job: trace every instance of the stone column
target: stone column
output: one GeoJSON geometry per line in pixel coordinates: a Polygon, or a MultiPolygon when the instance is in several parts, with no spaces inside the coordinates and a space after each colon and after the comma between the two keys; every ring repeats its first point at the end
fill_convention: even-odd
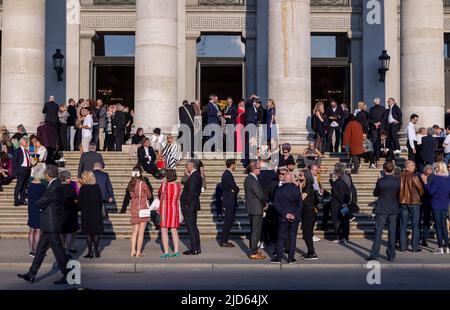
{"type": "Polygon", "coordinates": [[[67,14],[66,37],[66,72],[65,76],[66,80],[66,103],[69,98],[73,98],[76,102],[79,98],[80,83],[79,77],[80,69],[80,0],[67,0],[67,14]]]}
{"type": "Polygon", "coordinates": [[[135,62],[135,98],[136,126],[144,128],[145,132],[150,132],[154,127],[159,127],[165,132],[171,131],[173,125],[177,125],[178,115],[177,111],[178,61],[178,5],[176,0],[136,0],[136,39],[135,62]]]}
{"type": "Polygon", "coordinates": [[[391,58],[390,63],[390,70],[386,73],[385,92],[385,98],[393,97],[400,101],[400,30],[398,10],[399,6],[399,0],[384,1],[384,8],[385,24],[384,28],[385,40],[385,50],[387,50],[391,58]]]}
{"type": "Polygon", "coordinates": [[[407,124],[412,113],[420,115],[419,126],[430,126],[437,124],[443,126],[444,122],[445,92],[443,43],[443,5],[442,0],[401,0],[401,40],[402,46],[401,57],[401,105],[404,116],[404,123],[407,124]]]}
{"type": "Polygon", "coordinates": [[[45,0],[4,0],[3,5],[1,75],[1,90],[0,122],[10,129],[15,129],[18,124],[23,124],[29,132],[35,132],[39,124],[43,119],[42,109],[44,104],[45,72],[45,0]]]}
{"type": "MultiPolygon", "coordinates": [[[[80,98],[87,99],[91,97],[91,86],[93,83],[93,78],[91,72],[91,63],[94,49],[92,39],[95,35],[95,31],[91,30],[80,30],[79,55],[79,94],[80,98]]],[[[94,91],[93,97],[96,97],[95,90],[94,91]]],[[[73,99],[78,100],[79,99],[73,99]]]]}
{"type": "Polygon", "coordinates": [[[295,145],[305,144],[307,133],[307,118],[311,113],[311,84],[310,19],[310,0],[269,0],[269,97],[275,100],[277,104],[277,114],[276,119],[279,126],[281,142],[288,142],[295,145]]]}
{"type": "Polygon", "coordinates": [[[196,98],[196,83],[197,77],[196,73],[197,65],[197,39],[200,35],[200,33],[191,34],[187,35],[185,45],[185,58],[186,56],[185,65],[186,66],[185,73],[185,78],[186,96],[187,100],[192,101],[200,98],[196,98]]]}

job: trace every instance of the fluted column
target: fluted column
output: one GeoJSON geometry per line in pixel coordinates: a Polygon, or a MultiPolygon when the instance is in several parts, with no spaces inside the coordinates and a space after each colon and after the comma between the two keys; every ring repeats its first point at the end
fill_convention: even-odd
{"type": "Polygon", "coordinates": [[[137,126],[144,128],[145,132],[149,132],[155,127],[159,127],[164,131],[168,131],[178,122],[177,109],[178,65],[178,5],[176,0],[136,0],[136,39],[135,62],[135,106],[137,126]]]}
{"type": "Polygon", "coordinates": [[[23,124],[29,132],[35,132],[39,122],[43,120],[42,108],[44,103],[45,81],[45,0],[4,0],[3,5],[1,73],[1,90],[0,123],[5,125],[10,129],[15,129],[18,124],[23,124]]]}
{"type": "Polygon", "coordinates": [[[305,144],[307,131],[306,129],[307,119],[311,112],[311,73],[310,12],[310,0],[269,0],[269,97],[277,101],[277,114],[276,118],[280,128],[280,140],[296,144],[305,144]]]}
{"type": "Polygon", "coordinates": [[[444,21],[443,4],[442,0],[401,0],[401,39],[402,43],[401,58],[401,106],[404,113],[404,123],[407,124],[412,113],[420,115],[420,124],[426,126],[437,124],[444,126],[445,92],[443,45],[443,29],[444,21]]]}

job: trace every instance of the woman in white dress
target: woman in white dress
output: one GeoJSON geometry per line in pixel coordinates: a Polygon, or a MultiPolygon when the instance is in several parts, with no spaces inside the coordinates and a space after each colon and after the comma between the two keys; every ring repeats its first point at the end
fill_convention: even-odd
{"type": "Polygon", "coordinates": [[[35,178],[36,171],[44,171],[46,167],[47,153],[47,149],[42,144],[42,139],[39,137],[35,137],[34,142],[34,144],[35,154],[33,158],[32,163],[31,177],[35,178]]]}
{"type": "Polygon", "coordinates": [[[81,147],[80,152],[84,153],[89,151],[89,144],[91,143],[92,139],[92,134],[94,122],[92,117],[90,108],[85,107],[81,109],[81,115],[79,127],[81,130],[81,147]]]}
{"type": "Polygon", "coordinates": [[[176,169],[176,167],[178,163],[181,159],[181,149],[179,145],[176,142],[171,134],[170,133],[167,137],[167,144],[164,149],[162,153],[162,154],[164,158],[166,169],[176,169]]]}

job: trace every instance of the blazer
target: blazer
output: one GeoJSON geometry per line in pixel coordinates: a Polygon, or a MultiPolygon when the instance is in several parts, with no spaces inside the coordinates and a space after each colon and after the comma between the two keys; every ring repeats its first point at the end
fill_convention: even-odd
{"type": "Polygon", "coordinates": [[[216,108],[214,104],[211,102],[209,102],[207,106],[207,124],[219,124],[220,126],[220,120],[218,116],[218,114],[220,111],[220,110],[216,108]]]}
{"type": "Polygon", "coordinates": [[[377,214],[390,215],[399,214],[399,200],[400,184],[400,180],[394,177],[395,176],[386,175],[377,181],[376,186],[374,190],[373,195],[378,198],[374,211],[377,214]]]}
{"type": "Polygon", "coordinates": [[[44,193],[43,197],[36,202],[36,207],[40,209],[40,228],[42,232],[53,233],[57,233],[61,232],[63,224],[65,220],[66,214],[64,210],[63,200],[63,196],[61,188],[61,183],[58,179],[54,179],[44,193]]]}
{"type": "Polygon", "coordinates": [[[232,106],[231,107],[227,107],[224,114],[227,115],[231,116],[231,118],[227,118],[226,120],[226,124],[231,124],[235,125],[237,124],[238,108],[236,104],[232,104],[232,106]]]}
{"type": "Polygon", "coordinates": [[[45,103],[42,113],[46,114],[45,115],[45,122],[47,123],[58,124],[59,122],[59,115],[58,117],[59,108],[58,104],[53,101],[52,101],[45,103]]]}
{"type": "Polygon", "coordinates": [[[274,189],[278,186],[279,182],[279,177],[277,173],[273,170],[261,170],[260,174],[258,177],[258,179],[263,189],[263,191],[266,197],[269,202],[273,202],[274,194],[274,189]]]}
{"type": "MultiPolygon", "coordinates": [[[[145,157],[146,155],[145,150],[145,146],[140,146],[138,149],[137,153],[138,157],[138,165],[142,166],[148,163],[150,161],[145,157]]],[[[150,146],[148,149],[148,152],[151,157],[150,164],[154,164],[156,161],[156,154],[153,148],[153,147],[150,146]]]]}
{"type": "Polygon", "coordinates": [[[103,201],[108,201],[111,197],[114,201],[114,193],[111,181],[109,175],[109,174],[99,170],[98,170],[93,171],[93,172],[96,178],[96,183],[100,188],[101,194],[102,192],[103,201]]]}
{"type": "Polygon", "coordinates": [[[340,126],[342,125],[342,122],[344,118],[344,113],[341,107],[339,106],[337,106],[336,111],[333,111],[332,107],[331,106],[327,108],[326,113],[325,113],[328,120],[329,125],[330,124],[334,121],[340,126]],[[331,120],[330,117],[336,117],[337,115],[338,119],[339,120],[331,120]]]}
{"type": "Polygon", "coordinates": [[[422,138],[422,141],[420,153],[420,157],[423,163],[426,163],[431,164],[434,162],[435,158],[435,153],[438,143],[436,139],[432,136],[426,136],[422,138]]]}
{"type": "Polygon", "coordinates": [[[223,205],[226,206],[237,206],[237,200],[238,194],[240,189],[239,188],[236,184],[233,174],[227,169],[223,173],[221,181],[222,185],[222,189],[223,205]]]}
{"type": "Polygon", "coordinates": [[[41,137],[43,141],[42,140],[42,144],[47,148],[49,148],[56,149],[57,147],[56,140],[58,140],[54,137],[57,137],[58,133],[57,128],[51,125],[46,123],[42,123],[37,129],[37,135],[41,137]]]}
{"type": "Polygon", "coordinates": [[[126,120],[125,113],[122,111],[116,111],[113,116],[112,121],[113,131],[116,132],[125,128],[126,124],[126,120]]]}
{"type": "Polygon", "coordinates": [[[195,114],[194,107],[190,104],[189,104],[179,107],[179,119],[181,124],[184,124],[190,128],[194,128],[193,119],[194,121],[195,114]]]}
{"type": "Polygon", "coordinates": [[[250,216],[263,216],[263,210],[266,204],[266,197],[260,182],[252,175],[250,173],[245,179],[244,183],[245,195],[245,207],[247,211],[250,216]]]}
{"type": "Polygon", "coordinates": [[[450,201],[449,196],[450,198],[450,177],[447,177],[435,175],[432,180],[425,185],[425,189],[431,196],[431,205],[433,210],[442,211],[448,209],[450,201]]]}
{"type": "Polygon", "coordinates": [[[280,216],[280,221],[287,222],[286,215],[289,214],[293,214],[295,217],[295,221],[299,222],[301,219],[302,201],[301,194],[299,187],[292,183],[287,183],[278,188],[275,193],[274,200],[274,205],[276,209],[280,216]]]}
{"type": "Polygon", "coordinates": [[[200,173],[197,169],[191,173],[191,174],[186,181],[182,193],[180,197],[181,206],[188,209],[195,211],[200,210],[200,199],[202,184],[202,178],[200,173]]]}
{"type": "Polygon", "coordinates": [[[345,204],[349,205],[350,201],[350,189],[348,185],[341,179],[343,178],[338,178],[336,181],[330,180],[332,198],[331,203],[333,207],[333,209],[337,209],[338,210],[345,204]]]}
{"type": "Polygon", "coordinates": [[[379,105],[374,105],[376,106],[371,107],[369,111],[369,119],[372,126],[374,129],[374,124],[379,122],[382,123],[384,118],[384,114],[386,110],[383,106],[379,105]]]}
{"type": "MultiPolygon", "coordinates": [[[[399,127],[402,127],[402,116],[403,118],[402,112],[400,108],[396,103],[392,108],[392,114],[393,118],[399,122],[399,127]]],[[[385,111],[384,116],[384,121],[386,128],[389,123],[388,121],[389,117],[389,109],[388,107],[385,111]]]]}
{"type": "Polygon", "coordinates": [[[245,115],[244,113],[245,119],[245,125],[252,124],[253,124],[257,125],[258,121],[258,113],[259,112],[255,111],[255,108],[253,104],[253,101],[250,100],[246,102],[245,109],[245,115]]]}
{"type": "Polygon", "coordinates": [[[82,173],[86,171],[93,171],[94,165],[97,162],[101,164],[104,169],[105,166],[102,154],[90,151],[85,153],[81,155],[78,167],[78,178],[81,178],[82,173]]]}
{"type": "MultiPolygon", "coordinates": [[[[20,168],[24,160],[24,155],[22,150],[20,146],[18,149],[14,151],[12,161],[12,176],[17,176],[18,171],[20,168]]],[[[30,158],[30,166],[31,164],[31,156],[30,158]]],[[[31,166],[30,167],[31,169],[31,166]]]]}

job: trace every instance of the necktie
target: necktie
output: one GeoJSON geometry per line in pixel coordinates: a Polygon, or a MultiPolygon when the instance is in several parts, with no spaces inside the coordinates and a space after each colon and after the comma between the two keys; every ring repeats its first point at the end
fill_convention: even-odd
{"type": "Polygon", "coordinates": [[[24,149],[26,164],[27,167],[30,167],[29,153],[28,151],[24,149]]]}

